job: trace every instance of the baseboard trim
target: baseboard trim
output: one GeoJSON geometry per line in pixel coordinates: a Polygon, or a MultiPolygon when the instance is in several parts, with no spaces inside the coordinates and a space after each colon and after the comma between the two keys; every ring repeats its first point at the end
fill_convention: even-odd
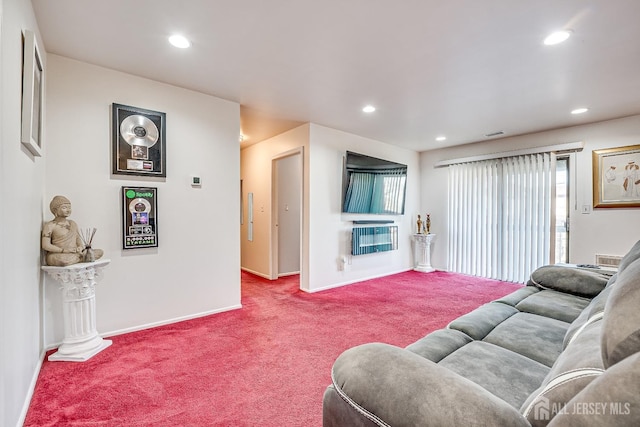
{"type": "Polygon", "coordinates": [[[267,274],[262,273],[243,267],[241,267],[241,270],[254,275],[264,278],[268,280],[271,280],[270,276],[267,274]]]}
{"type": "Polygon", "coordinates": [[[168,319],[161,321],[149,323],[133,327],[110,331],[99,334],[104,337],[111,337],[124,334],[153,328],[181,322],[220,313],[243,308],[241,304],[235,305],[214,310],[168,319]]]}
{"type": "Polygon", "coordinates": [[[24,401],[18,421],[15,427],[20,427],[24,424],[30,405],[32,399],[34,394],[36,385],[47,350],[42,350],[39,357],[39,360],[34,370],[31,381],[29,385],[28,391],[24,401]]]}
{"type": "Polygon", "coordinates": [[[294,272],[279,273],[278,275],[279,279],[281,277],[285,277],[289,276],[298,275],[300,274],[300,271],[292,271],[294,272]]]}
{"type": "MultiPolygon", "coordinates": [[[[197,313],[195,314],[168,319],[156,322],[153,322],[128,328],[109,331],[100,333],[100,336],[104,338],[111,337],[124,334],[153,328],[198,318],[243,308],[241,304],[231,306],[209,311],[197,313]]],[[[48,345],[44,351],[47,351],[55,349],[61,346],[63,342],[57,342],[48,345]]]]}
{"type": "Polygon", "coordinates": [[[402,273],[413,270],[413,268],[407,268],[396,271],[383,273],[377,275],[369,276],[348,281],[342,282],[319,288],[311,289],[300,289],[303,291],[309,293],[313,293],[328,290],[361,282],[388,276],[396,274],[402,273]]]}

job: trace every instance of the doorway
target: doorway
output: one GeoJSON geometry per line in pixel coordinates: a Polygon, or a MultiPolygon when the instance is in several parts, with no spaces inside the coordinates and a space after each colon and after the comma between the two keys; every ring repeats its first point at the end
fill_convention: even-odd
{"type": "Polygon", "coordinates": [[[278,155],[272,161],[272,222],[271,279],[301,273],[302,265],[302,220],[303,204],[302,200],[303,178],[303,162],[302,147],[278,155]]]}

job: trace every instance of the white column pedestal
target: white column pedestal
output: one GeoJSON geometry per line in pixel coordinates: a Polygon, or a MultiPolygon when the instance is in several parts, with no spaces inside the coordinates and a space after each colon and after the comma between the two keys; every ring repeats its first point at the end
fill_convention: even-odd
{"type": "Polygon", "coordinates": [[[435,240],[436,234],[414,234],[413,236],[415,244],[414,248],[414,253],[417,264],[413,270],[427,273],[436,271],[431,264],[431,243],[435,240]]]}
{"type": "Polygon", "coordinates": [[[47,357],[49,361],[85,361],[111,345],[112,340],[105,340],[99,336],[96,327],[95,286],[102,277],[103,269],[109,264],[111,260],[99,260],[94,262],[74,264],[67,267],[43,266],[42,270],[46,272],[60,284],[63,296],[63,308],[64,336],[63,343],[56,352],[47,357]]]}

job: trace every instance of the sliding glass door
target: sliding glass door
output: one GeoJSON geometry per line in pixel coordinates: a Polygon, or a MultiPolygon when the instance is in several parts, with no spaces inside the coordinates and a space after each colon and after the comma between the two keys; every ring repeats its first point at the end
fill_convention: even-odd
{"type": "Polygon", "coordinates": [[[556,158],[554,153],[542,153],[450,165],[449,170],[449,243],[448,263],[450,271],[516,282],[525,282],[534,269],[553,262],[555,258],[556,222],[555,208],[556,200],[556,158]]]}
{"type": "Polygon", "coordinates": [[[556,165],[556,206],[555,210],[556,216],[555,263],[568,263],[569,257],[569,208],[570,204],[569,199],[569,157],[557,158],[556,165]]]}

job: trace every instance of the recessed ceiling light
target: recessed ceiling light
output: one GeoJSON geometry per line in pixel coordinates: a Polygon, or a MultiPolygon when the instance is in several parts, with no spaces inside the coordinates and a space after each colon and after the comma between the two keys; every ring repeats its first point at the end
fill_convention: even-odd
{"type": "Polygon", "coordinates": [[[569,38],[571,36],[572,32],[571,30],[562,30],[553,33],[546,37],[544,41],[545,46],[546,45],[555,45],[563,42],[569,38]]]}
{"type": "Polygon", "coordinates": [[[578,108],[571,111],[571,114],[576,115],[582,114],[587,112],[588,110],[588,108],[578,108]]]}
{"type": "Polygon", "coordinates": [[[435,138],[437,142],[438,141],[445,141],[447,138],[444,136],[439,136],[435,138]]]}
{"type": "Polygon", "coordinates": [[[366,105],[368,106],[363,107],[362,111],[366,113],[371,113],[375,111],[376,109],[375,107],[371,105],[366,105]]]}
{"type": "Polygon", "coordinates": [[[187,48],[191,46],[191,42],[185,37],[181,35],[173,35],[169,37],[169,42],[174,46],[178,48],[183,48],[181,49],[187,48]]]}

